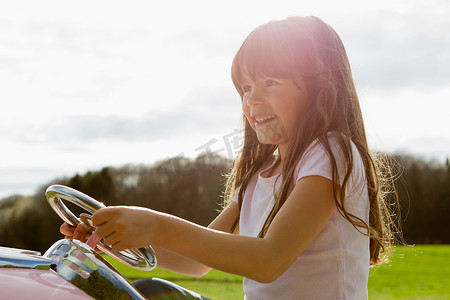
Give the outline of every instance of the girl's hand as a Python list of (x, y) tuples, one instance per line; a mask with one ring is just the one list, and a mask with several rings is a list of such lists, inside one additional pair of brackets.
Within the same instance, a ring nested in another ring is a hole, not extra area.
[(149, 209), (139, 207), (118, 206), (102, 208), (93, 214), (92, 219), (94, 226), (96, 226), (96, 234), (102, 238), (104, 243), (111, 246), (113, 250), (120, 251), (127, 249), (144, 247), (150, 244), (154, 227), (152, 224), (154, 221), (155, 212)]
[(90, 237), (91, 231), (87, 225), (83, 223), (78, 224), (76, 227), (70, 225), (66, 223), (63, 223), (60, 227), (60, 232), (65, 235), (66, 240), (67, 239), (76, 239), (81, 241), (84, 242)]

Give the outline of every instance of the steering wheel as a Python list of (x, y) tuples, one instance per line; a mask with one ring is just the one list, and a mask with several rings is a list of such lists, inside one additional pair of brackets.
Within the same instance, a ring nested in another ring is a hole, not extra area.
[[(105, 205), (85, 194), (79, 191), (69, 187), (61, 185), (52, 185), (46, 189), (46, 198), (50, 205), (61, 218), (64, 221), (72, 226), (75, 226), (82, 222), (82, 221), (73, 214), (64, 204), (62, 200), (68, 201), (82, 208), (92, 214), (99, 209), (105, 207)], [(155, 254), (150, 245), (144, 248), (131, 249), (118, 252), (114, 250), (109, 246), (105, 244), (100, 240), (97, 247), (101, 250), (117, 260), (134, 268), (147, 271), (155, 268), (157, 263)], [(83, 217), (85, 223), (90, 227), (92, 226), (85, 221), (87, 217)]]

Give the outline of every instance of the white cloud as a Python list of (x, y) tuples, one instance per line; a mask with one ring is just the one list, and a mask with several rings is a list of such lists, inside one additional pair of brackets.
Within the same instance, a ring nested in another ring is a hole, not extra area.
[(400, 12), (379, 10), (355, 17), (354, 21), (346, 22), (343, 27), (343, 36), (358, 84), (362, 86), (385, 91), (419, 86), (424, 87), (431, 86), (436, 87), (450, 83), (450, 56), (448, 52), (450, 45), (450, 19), (447, 14), (417, 11), (406, 14)]
[(427, 157), (435, 156), (442, 161), (446, 156), (450, 156), (450, 148), (448, 142), (450, 138), (448, 130), (450, 126), (450, 120), (447, 115), (450, 110), (450, 86), (429, 88), (411, 87), (388, 93), (384, 91), (378, 93), (370, 89), (361, 91), (360, 100), (371, 145), (379, 150), (391, 152), (408, 149), (412, 153)]

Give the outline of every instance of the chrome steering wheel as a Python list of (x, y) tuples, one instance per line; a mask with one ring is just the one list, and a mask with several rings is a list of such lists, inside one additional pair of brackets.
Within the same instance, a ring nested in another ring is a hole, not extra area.
[[(46, 198), (50, 205), (55, 211), (64, 221), (72, 226), (75, 226), (82, 222), (79, 218), (74, 215), (64, 204), (62, 200), (68, 201), (82, 208), (92, 214), (101, 208), (106, 206), (89, 196), (79, 191), (69, 187), (61, 185), (52, 185), (46, 189)], [(157, 263), (155, 254), (150, 245), (144, 248), (131, 249), (118, 252), (114, 250), (109, 246), (105, 244), (100, 240), (97, 247), (101, 250), (117, 260), (134, 268), (147, 271), (155, 268)]]

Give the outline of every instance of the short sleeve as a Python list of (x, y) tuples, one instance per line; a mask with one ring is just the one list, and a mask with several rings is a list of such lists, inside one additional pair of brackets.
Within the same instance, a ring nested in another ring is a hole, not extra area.
[[(332, 173), (332, 166), (330, 157), (328, 153), (318, 140), (315, 140), (308, 148), (296, 167), (294, 175), (297, 183), (302, 178), (309, 176), (321, 176), (331, 180), (333, 180)], [(329, 136), (330, 145), (337, 164), (338, 173), (340, 181), (339, 184), (342, 185), (344, 176), (346, 172), (346, 163), (345, 158), (335, 138)]]
[(300, 160), (295, 170), (295, 174), (296, 182), (305, 177), (310, 176), (318, 175), (332, 180), (332, 171), (330, 159), (328, 155), (321, 145), (316, 141), (309, 147), (303, 156)]

